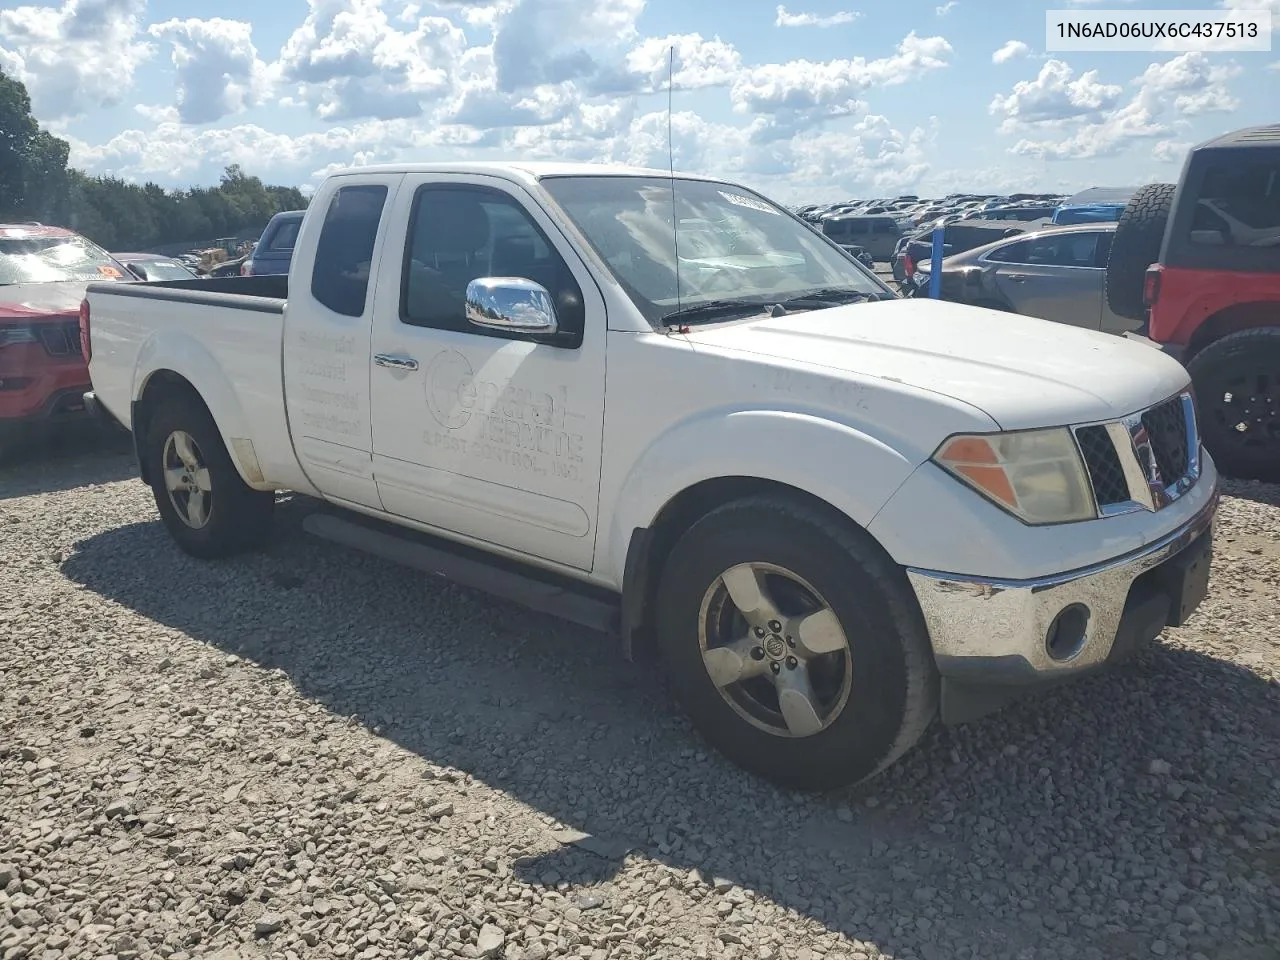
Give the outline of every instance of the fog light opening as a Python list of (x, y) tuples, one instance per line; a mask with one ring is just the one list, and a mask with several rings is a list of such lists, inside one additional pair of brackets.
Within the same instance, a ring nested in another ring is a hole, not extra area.
[(1090, 611), (1085, 605), (1077, 603), (1066, 607), (1055, 617), (1046, 634), (1045, 644), (1047, 653), (1053, 660), (1061, 662), (1069, 660), (1076, 656), (1083, 647), (1086, 640)]

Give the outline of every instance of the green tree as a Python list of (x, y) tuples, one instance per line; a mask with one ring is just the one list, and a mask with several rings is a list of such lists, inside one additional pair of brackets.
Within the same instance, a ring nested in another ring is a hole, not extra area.
[(0, 72), (0, 221), (35, 220), (71, 227), (109, 250), (121, 251), (187, 244), (198, 247), (223, 236), (251, 234), (260, 231), (276, 212), (307, 207), (307, 200), (297, 188), (264, 184), (260, 178), (248, 174), (236, 163), (225, 168), (217, 186), (172, 191), (150, 182), (141, 185), (113, 176), (90, 176), (68, 167), (69, 143), (41, 129), (32, 112), (26, 86)]

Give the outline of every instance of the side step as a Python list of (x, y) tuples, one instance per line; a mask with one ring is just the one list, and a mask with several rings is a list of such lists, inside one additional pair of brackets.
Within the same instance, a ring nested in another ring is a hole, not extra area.
[(454, 583), (479, 590), (526, 607), (600, 631), (615, 634), (619, 631), (620, 601), (615, 595), (535, 570), (531, 571), (503, 558), (489, 557), (483, 553), (374, 520), (354, 520), (324, 512), (309, 514), (303, 521), (303, 529), (317, 537), (403, 565), (445, 578)]

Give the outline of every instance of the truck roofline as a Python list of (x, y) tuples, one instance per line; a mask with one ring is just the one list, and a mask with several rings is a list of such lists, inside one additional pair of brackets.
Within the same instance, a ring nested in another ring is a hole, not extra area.
[[(469, 162), (395, 163), (343, 168), (330, 174), (329, 178), (369, 175), (408, 174), (448, 174), (497, 176), (517, 182), (532, 183), (545, 178), (564, 176), (669, 177), (673, 174), (667, 170), (615, 164), (572, 163), (549, 161), (473, 161)], [(721, 178), (677, 172), (673, 175), (677, 179), (732, 183)]]

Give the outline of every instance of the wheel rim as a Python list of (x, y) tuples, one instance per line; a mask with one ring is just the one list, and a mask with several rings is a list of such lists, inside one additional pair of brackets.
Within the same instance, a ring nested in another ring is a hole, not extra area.
[(1259, 452), (1280, 450), (1280, 377), (1264, 370), (1257, 370), (1226, 377), (1216, 377), (1211, 389), (1205, 391), (1206, 399), (1211, 398), (1208, 412), (1226, 442), (1239, 449)]
[(162, 465), (164, 482), (170, 502), (180, 520), (191, 529), (201, 529), (208, 525), (213, 505), (211, 481), (207, 465), (195, 440), (185, 431), (178, 430), (171, 433), (165, 442)]
[(809, 583), (788, 569), (772, 564), (751, 561), (726, 570), (704, 594), (699, 618), (699, 639), (704, 668), (719, 693), (738, 714), (753, 725), (775, 736), (797, 738), (813, 736), (830, 726), (846, 708), (852, 684), (852, 657), (846, 633), (830, 606)]

